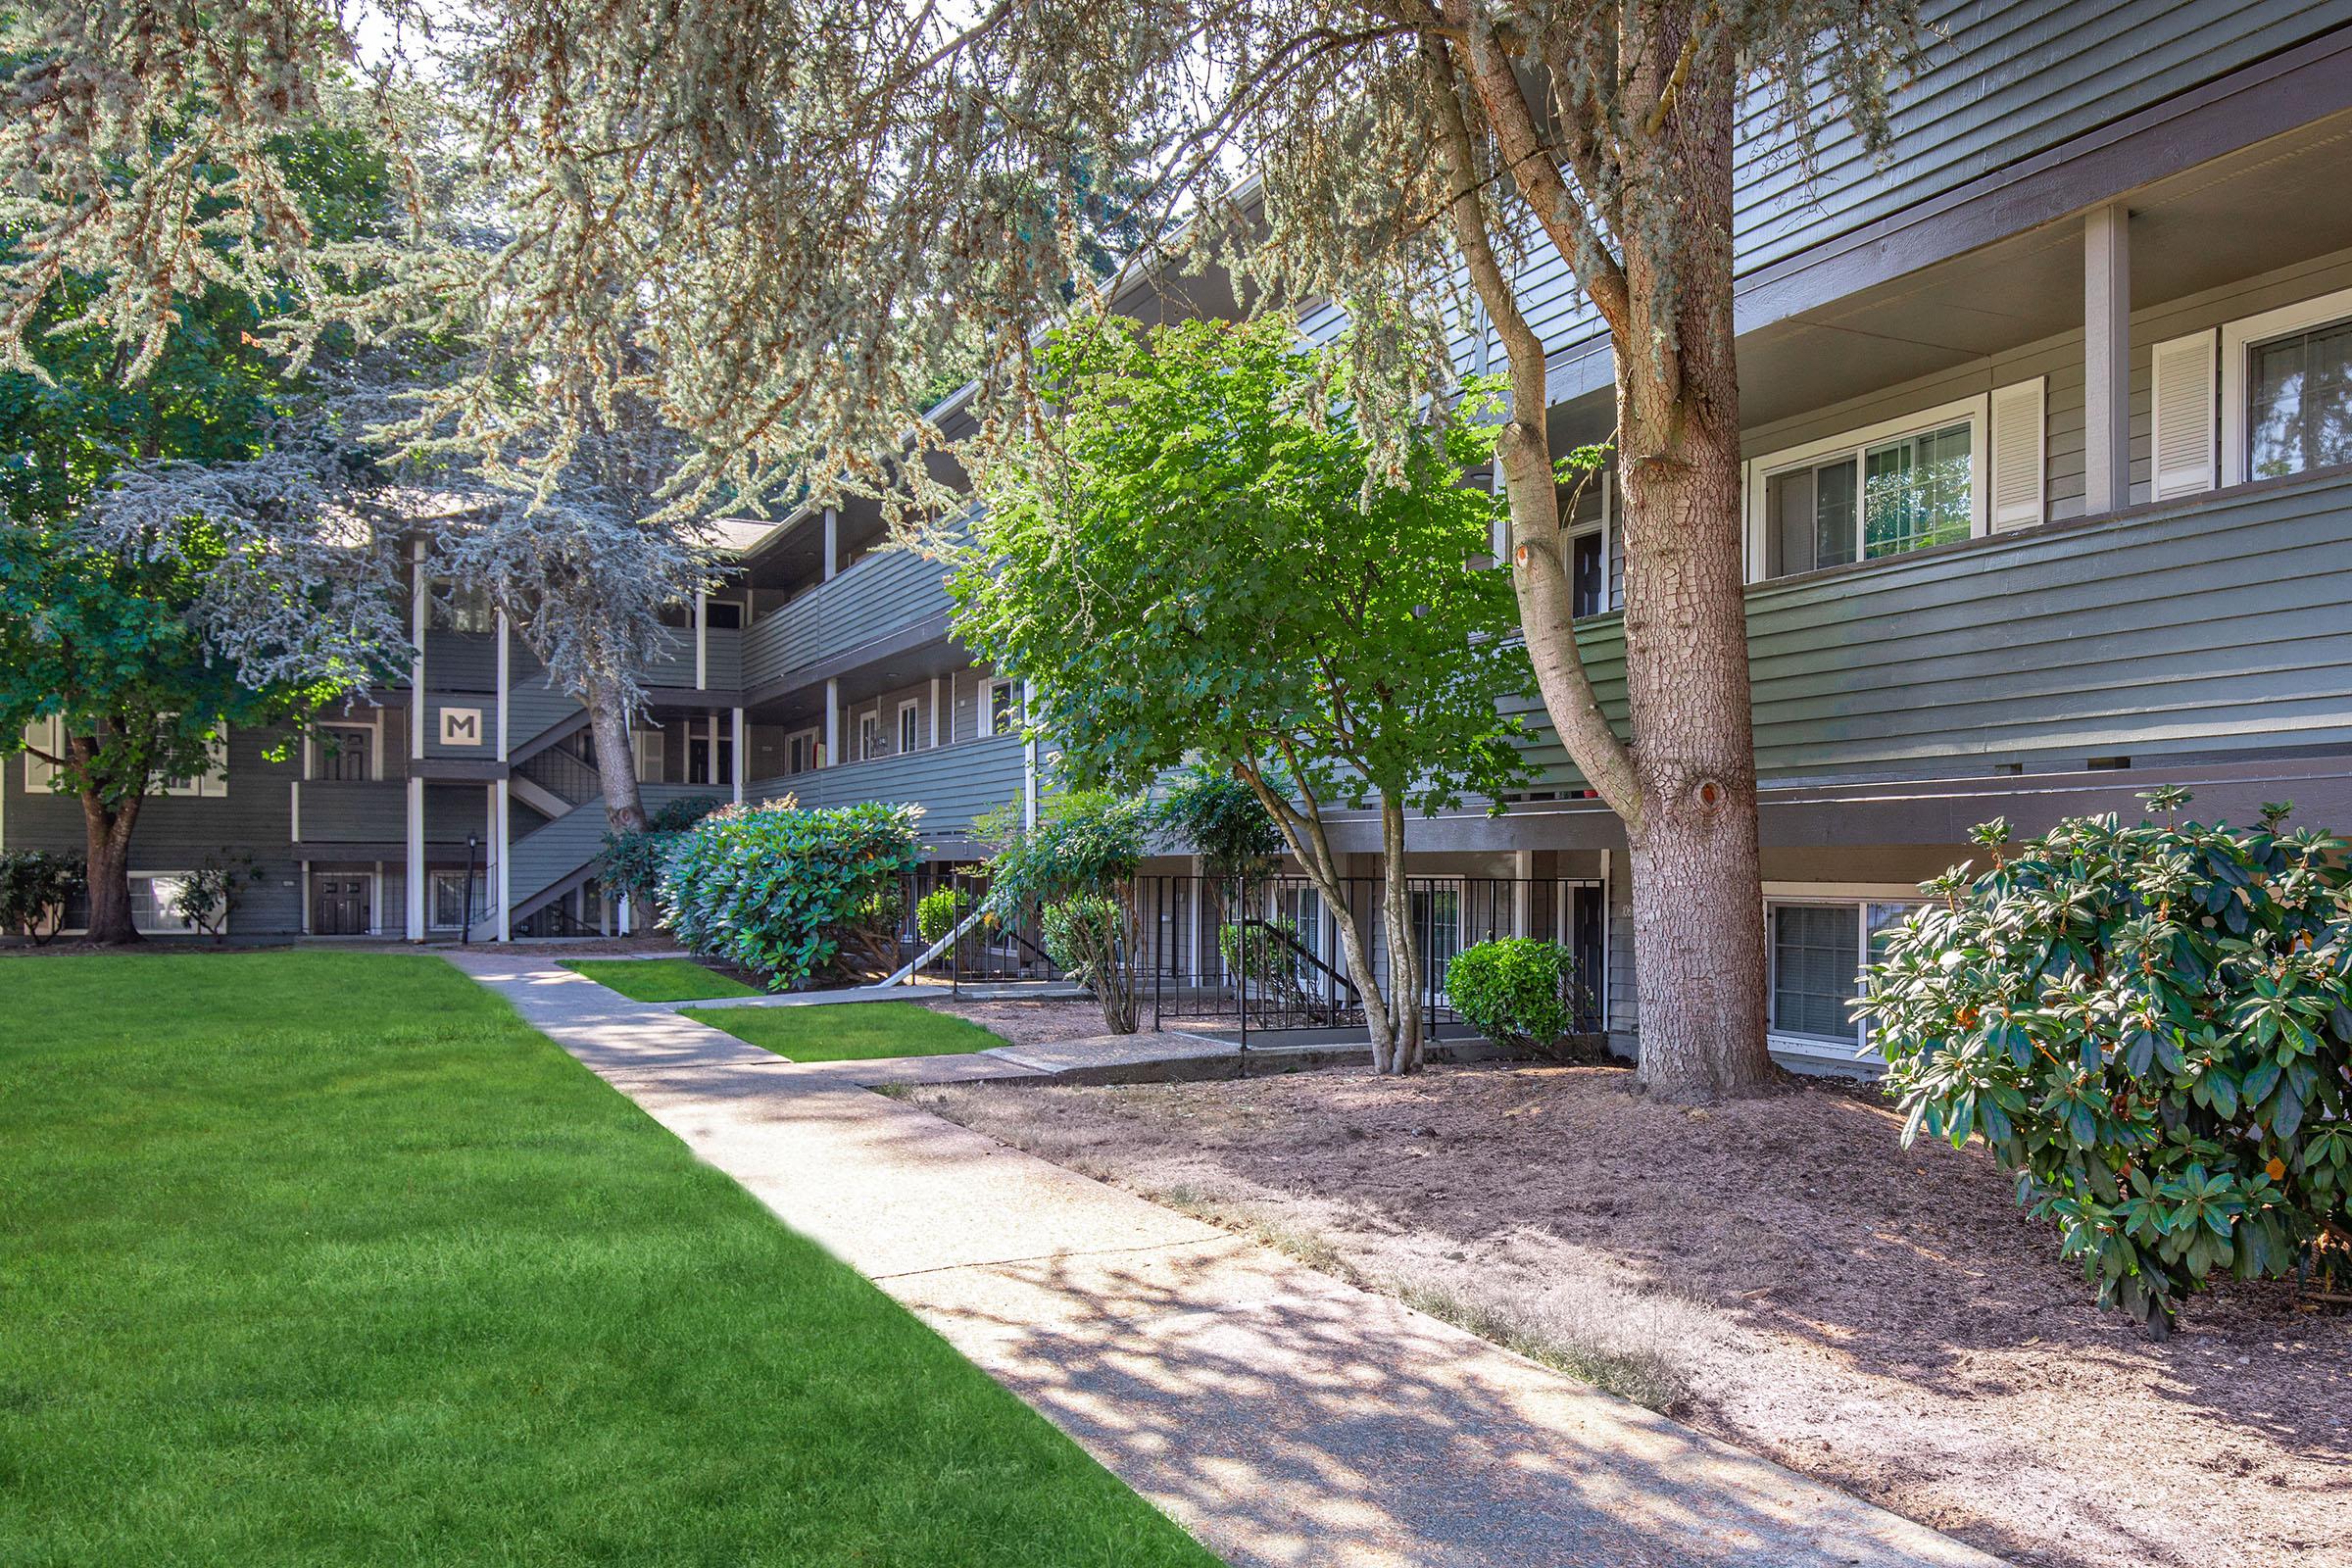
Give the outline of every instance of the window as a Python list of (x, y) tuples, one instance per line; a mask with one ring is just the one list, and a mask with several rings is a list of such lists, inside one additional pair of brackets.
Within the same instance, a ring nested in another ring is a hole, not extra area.
[(227, 761), (228, 731), (226, 725), (220, 725), (206, 738), (210, 763), (205, 772), (194, 777), (164, 779), (159, 782), (160, 793), (170, 796), (223, 797), (228, 793)]
[[(1986, 477), (1982, 441), (1987, 399), (1978, 398), (1758, 459), (1750, 465), (1751, 558), (1763, 577), (1775, 577), (1882, 558), (1968, 539), (1979, 530), (1986, 509)], [(2023, 432), (2038, 439), (2038, 427)]]
[(659, 729), (641, 729), (631, 730), (631, 744), (637, 780), (641, 783), (658, 783), (663, 781), (663, 754), (662, 735)]
[(733, 601), (712, 600), (707, 602), (705, 609), (707, 626), (711, 629), (740, 629), (743, 623), (744, 610), (742, 605)]
[(858, 755), (861, 760), (872, 760), (883, 756), (881, 736), (880, 715), (878, 711), (869, 711), (858, 715)]
[(900, 702), (897, 712), (897, 750), (902, 754), (910, 753), (917, 749), (918, 735), (918, 703), (912, 699)]
[(1019, 727), (1019, 718), (1016, 684), (1009, 679), (989, 679), (982, 682), (981, 735), (985, 737), (1007, 733)]
[(429, 629), (470, 634), (491, 634), (497, 630), (497, 614), (488, 594), (479, 588), (457, 588), (445, 579), (432, 584), (428, 612)]
[(51, 714), (35, 719), (24, 727), (23, 738), (26, 751), (24, 757), (24, 786), (28, 793), (52, 791), (58, 769), (54, 763), (33, 754), (34, 748), (54, 758), (63, 758), (66, 754), (63, 722), (59, 715)]
[(797, 774), (810, 769), (814, 762), (816, 747), (813, 732), (802, 732), (791, 735), (787, 740), (786, 757), (786, 773)]
[(2248, 478), (2272, 478), (2352, 462), (2352, 320), (2340, 320), (2249, 347)]
[(457, 930), (469, 918), (477, 922), (486, 914), (486, 874), (478, 869), (473, 873), (469, 885), (466, 871), (446, 869), (430, 871), (428, 882), (428, 924), (432, 929)]
[(374, 734), (371, 727), (330, 724), (322, 726), (314, 744), (312, 776), (315, 780), (346, 782), (365, 781), (370, 778)]
[(139, 932), (151, 934), (190, 934), (198, 931), (196, 925), (178, 915), (171, 906), (188, 880), (187, 873), (135, 873), (127, 879), (133, 927)]
[(1604, 606), (1606, 564), (1603, 550), (1603, 534), (1598, 530), (1590, 530), (1572, 537), (1572, 616), (1583, 617), (1601, 613)]
[(1799, 1042), (1818, 1042), (1859, 1051), (1866, 1041), (1866, 1020), (1852, 1012), (1847, 1004), (1860, 994), (1862, 965), (1882, 958), (1887, 940), (1917, 906), (1912, 903), (1891, 901), (1780, 902), (1768, 904), (1767, 919), (1770, 948), (1769, 1023), (1771, 1034)]

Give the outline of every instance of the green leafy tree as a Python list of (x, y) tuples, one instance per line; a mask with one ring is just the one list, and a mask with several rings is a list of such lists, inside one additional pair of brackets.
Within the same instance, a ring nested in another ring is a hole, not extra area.
[[(1506, 576), (1473, 564), (1489, 548), (1495, 501), (1464, 478), (1491, 456), (1493, 429), (1468, 418), (1415, 428), (1387, 467), (1350, 416), (1344, 357), (1303, 351), (1288, 319), (1271, 316), (1241, 325), (1200, 320), (1152, 331), (1114, 318), (1060, 333), (1042, 353), (1043, 389), (1060, 416), (1025, 458), (989, 470), (973, 557), (954, 578), (958, 636), (1039, 692), (1039, 725), (1056, 738), (1062, 770), (1075, 779), (1139, 787), (1195, 754), (1247, 783), (1336, 917), (1352, 980), (1365, 1001), (1378, 1071), (1411, 1072), (1421, 1065), (1420, 966), (1405, 872), (1405, 814), (1499, 795), (1528, 777), (1517, 720), (1498, 716), (1497, 702), (1531, 686)], [(1339, 807), (1378, 809), (1384, 872), (1379, 919), (1389, 961), (1384, 979), (1328, 832), (1328, 812)]]
[[(335, 498), (365, 467), (350, 448), (296, 424), (316, 390), (270, 356), (260, 342), (267, 300), (224, 282), (184, 296), (169, 328), (126, 338), (89, 315), (116, 285), (105, 275), (68, 272), (55, 286), (22, 341), (24, 368), (0, 369), (0, 757), (24, 750), (47, 769), (52, 790), (78, 797), (84, 826), (91, 941), (134, 942), (127, 882), (130, 841), (144, 801), (170, 781), (199, 777), (216, 765), (225, 731), (296, 719), (370, 677), (364, 654), (398, 637), (398, 617), (384, 606), (386, 551), (363, 537)], [(376, 221), (389, 187), (383, 156), (360, 133), (314, 126), (275, 151), (316, 244), (328, 245)], [(200, 208), (236, 178), (233, 168), (197, 162), (192, 175)], [(22, 233), (0, 225), (0, 262), (13, 262)]]
[(1037, 907), (1044, 946), (1056, 964), (1095, 993), (1109, 1031), (1132, 1034), (1138, 1025), (1140, 936), (1133, 883), (1150, 836), (1152, 813), (1147, 799), (1094, 787), (1059, 792), (1047, 802), (1035, 826), (1023, 826), (1017, 802), (976, 819), (974, 834), (998, 847), (988, 861), (991, 885), (988, 902), (1002, 920), (1018, 921), (1026, 909)]
[[(2019, 1179), (2019, 1200), (2060, 1226), (2063, 1253), (2079, 1260), (2101, 1298), (2165, 1334), (2187, 1297), (2222, 1277), (2274, 1278), (2309, 1265), (2321, 1246), (2352, 1247), (2352, 881), (2339, 842), (2316, 831), (2284, 832), (2285, 807), (2273, 807), (2253, 831), (2172, 821), (2124, 825), (2113, 816), (2064, 820), (2045, 835), (2010, 850), (2005, 822), (1977, 830), (1994, 863), (1974, 879), (1963, 866), (1925, 886), (1936, 899), (1894, 935), (1870, 972), (1864, 1003), (1906, 1116), (1903, 1137), (1979, 1138)], [(2169, 817), (2188, 797), (2171, 788), (2147, 798)]]

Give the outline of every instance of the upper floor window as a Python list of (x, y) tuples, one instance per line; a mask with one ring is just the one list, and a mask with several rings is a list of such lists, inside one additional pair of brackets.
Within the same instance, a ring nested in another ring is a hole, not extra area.
[(2352, 462), (2352, 320), (2340, 320), (2252, 345), (2249, 351), (2249, 479), (2273, 478)]
[(907, 700), (900, 704), (897, 712), (897, 749), (901, 754), (909, 753), (917, 749), (918, 739), (918, 706), (915, 701)]
[(1017, 686), (1012, 680), (992, 678), (982, 682), (981, 734), (985, 737), (1009, 733), (1020, 726), (1019, 703)]
[(858, 755), (861, 760), (874, 760), (884, 755), (880, 715), (878, 711), (869, 711), (858, 715)]
[(489, 595), (478, 587), (460, 588), (441, 580), (433, 585), (429, 601), (428, 625), (430, 629), (474, 634), (491, 634), (497, 630), (497, 614)]
[(1967, 539), (1984, 530), (1987, 503), (1986, 398), (1975, 398), (1758, 458), (1749, 465), (1750, 550), (1758, 577), (1775, 577), (1883, 558)]

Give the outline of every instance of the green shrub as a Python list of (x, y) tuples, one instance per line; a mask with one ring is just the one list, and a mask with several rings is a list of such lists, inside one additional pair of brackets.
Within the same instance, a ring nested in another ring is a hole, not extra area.
[(1559, 944), (1544, 940), (1511, 938), (1476, 944), (1455, 955), (1446, 970), (1446, 992), (1451, 1006), (1486, 1039), (1508, 1051), (1559, 1059), (1573, 1055), (1562, 1044), (1592, 1004), (1578, 978), (1573, 952)]
[(1250, 786), (1231, 775), (1194, 765), (1179, 775), (1153, 812), (1159, 827), (1201, 857), (1201, 871), (1210, 883), (1222, 887), (1255, 880), (1270, 874), (1286, 848), (1280, 827)]
[(2073, 819), (2006, 854), (2007, 824), (1987, 824), (1975, 838), (1992, 849), (1992, 869), (1971, 881), (1965, 865), (1923, 887), (1937, 899), (1897, 931), (1869, 974), (1865, 1001), (1911, 1141), (1923, 1131), (1960, 1146), (1976, 1135), (2019, 1177), (2019, 1200), (2061, 1227), (2061, 1248), (2098, 1287), (2099, 1298), (2165, 1334), (2185, 1298), (2222, 1275), (2276, 1278), (2296, 1269), (2326, 1233), (2345, 1234), (2352, 1192), (2352, 881), (2336, 841), (2312, 831), (2280, 832), (2287, 807), (2268, 807), (2258, 830), (2172, 822), (2186, 792), (2165, 789), (2145, 798), (2167, 820), (2123, 827), (2114, 816)]
[(645, 902), (656, 891), (663, 862), (675, 848), (680, 834), (728, 803), (715, 796), (700, 796), (671, 801), (650, 814), (645, 829), (629, 833), (606, 833), (599, 882), (605, 892), (613, 897), (629, 896)]
[(1135, 1033), (1140, 1017), (1140, 994), (1135, 965), (1135, 935), (1126, 903), (1100, 893), (1082, 893), (1043, 906), (1040, 919), (1043, 944), (1056, 964), (1075, 981), (1091, 988), (1100, 1003), (1107, 1029), (1114, 1034)]
[(169, 912), (219, 942), (224, 939), (228, 919), (241, 891), (261, 881), (261, 867), (251, 855), (223, 850), (218, 857), (208, 856), (196, 870), (179, 879), (168, 902)]
[(970, 912), (972, 902), (970, 895), (960, 887), (941, 887), (922, 897), (917, 903), (916, 919), (918, 940), (927, 947), (947, 937)]
[(662, 914), (679, 940), (693, 950), (765, 976), (771, 989), (785, 989), (832, 965), (846, 941), (861, 953), (874, 950), (878, 921), (895, 932), (900, 885), (919, 864), (918, 807), (871, 803), (808, 810), (782, 801), (756, 808), (724, 807), (680, 835), (658, 874)]
[(14, 932), (30, 938), (36, 945), (46, 943), (54, 934), (54, 922), (72, 896), (85, 885), (84, 864), (80, 858), (42, 851), (0, 852), (0, 932)]
[(1035, 828), (1021, 828), (1012, 809), (1000, 810), (975, 823), (975, 832), (999, 847), (988, 862), (992, 893), (1000, 911), (1061, 900), (1077, 893), (1111, 893), (1131, 882), (1145, 851), (1150, 825), (1149, 804), (1143, 797), (1121, 797), (1105, 791), (1084, 790), (1057, 795), (1048, 802)]

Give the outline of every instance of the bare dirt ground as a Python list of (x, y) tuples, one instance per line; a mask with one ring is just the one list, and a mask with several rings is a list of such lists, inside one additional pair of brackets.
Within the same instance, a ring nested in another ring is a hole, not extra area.
[(975, 1085), (917, 1090), (914, 1102), (1022, 1148), (1257, 1235), (1312, 1263), (1387, 1290), (1754, 1450), (2022, 1564), (2069, 1568), (2344, 1568), (2352, 1563), (2352, 1318), (2296, 1310), (2285, 1287), (2233, 1288), (2193, 1302), (2172, 1341), (2154, 1345), (2117, 1315), (2099, 1312), (2074, 1267), (2056, 1259), (2054, 1232), (2020, 1215), (2007, 1179), (1981, 1153), (1898, 1146), (1896, 1120), (1864, 1093), (1813, 1088), (1710, 1110), (1684, 1110), (1636, 1099), (1622, 1069), (1504, 1066), (1439, 1069), (1412, 1080), (1379, 1080), (1356, 1068), (1239, 1081), (1102, 1089)]
[[(929, 996), (910, 992), (909, 1000), (927, 1002), (937, 1010), (966, 1019), (992, 1031), (1011, 1045), (1042, 1045), (1102, 1036), (1105, 1032), (1101, 1005), (1090, 998), (1049, 998), (954, 1001), (945, 995)], [(1148, 1039), (1156, 1032), (1146, 1027), (1134, 1039)]]

